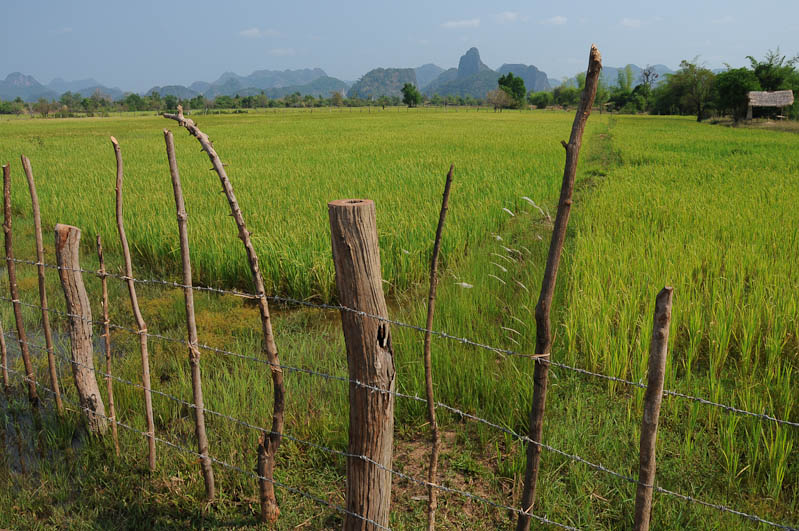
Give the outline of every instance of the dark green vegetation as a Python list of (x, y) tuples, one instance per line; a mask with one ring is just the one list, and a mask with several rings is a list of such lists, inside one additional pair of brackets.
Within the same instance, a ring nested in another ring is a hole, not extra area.
[(417, 81), (414, 69), (382, 68), (377, 68), (367, 73), (351, 87), (348, 93), (348, 98), (356, 98), (369, 99), (376, 98), (380, 96), (400, 96), (403, 86), (407, 84), (416, 85)]
[[(685, 118), (596, 116), (589, 123), (554, 308), (554, 360), (636, 381), (644, 379), (654, 294), (666, 283), (676, 288), (666, 387), (797, 422), (799, 252), (797, 163), (789, 154), (799, 147), (796, 134), (714, 127)], [(544, 267), (550, 226), (545, 213), (554, 211), (571, 113), (456, 113), (404, 112), (221, 116), (201, 119), (225, 162), (272, 279), (269, 292), (301, 294), (308, 277), (330, 267), (325, 201), (346, 196), (376, 199), (384, 277), (390, 283), (391, 317), (418, 325), (424, 321), (424, 278), (448, 162), (456, 162), (435, 328), (499, 347), (530, 353), (535, 339), (532, 312)], [(196, 460), (159, 443), (159, 468), (151, 478), (146, 472), (146, 444), (141, 436), (121, 429), (123, 456), (115, 459), (110, 441), (86, 440), (76, 414), (59, 423), (48, 412), (37, 427), (16, 377), (14, 398), (3, 404), (0, 527), (182, 528), (188, 526), (255, 527), (255, 479), (216, 465), (221, 500), (208, 508)], [(17, 256), (33, 258), (28, 199), (18, 161), (19, 151), (33, 159), (46, 228), (58, 220), (84, 227), (84, 268), (97, 269), (90, 243), (94, 230), (104, 233), (111, 269), (119, 270), (112, 219), (113, 157), (106, 135), (116, 133), (126, 158), (126, 230), (135, 250), (135, 274), (177, 279), (177, 233), (160, 130), (172, 124), (152, 119), (2, 122), (0, 160), (13, 163)], [(796, 526), (799, 509), (798, 431), (671, 397), (664, 400), (658, 446), (658, 481), (664, 488)], [(547, 444), (635, 477), (643, 391), (553, 368), (544, 435)], [(533, 387), (531, 361), (435, 338), (432, 348), (437, 399), (523, 433)], [(439, 410), (445, 441), (440, 471), (443, 483), (513, 506), (519, 500), (524, 447), (501, 432)], [(631, 528), (635, 485), (544, 450), (536, 513), (584, 529)], [(199, 277), (226, 285), (245, 261), (214, 177), (191, 139), (179, 134), (177, 150), (186, 195), (193, 254)], [(291, 371), (286, 378), (288, 396), (286, 434), (340, 450), (346, 449), (347, 385)], [(269, 421), (271, 394), (267, 366), (204, 351), (203, 366), (206, 407), (262, 426)], [(340, 375), (347, 373), (337, 313), (283, 308), (275, 312), (275, 335), (285, 364)], [(237, 298), (197, 294), (199, 341), (255, 357), (259, 350), (257, 310)], [(279, 455), (276, 479), (334, 503), (343, 503), (344, 460), (301, 443), (286, 441)], [(428, 434), (424, 403), (397, 398), (395, 467), (418, 478), (426, 472)], [(741, 529), (751, 525), (746, 520), (656, 493), (653, 529)], [(438, 521), (441, 529), (508, 528), (516, 521), (508, 514), (452, 494), (441, 494)], [(207, 414), (212, 455), (248, 471), (253, 468), (256, 432)], [(186, 351), (180, 346), (154, 340), (151, 348), (154, 388), (189, 400), (191, 393)], [(182, 292), (141, 286), (145, 319), (152, 332), (184, 338)], [(420, 333), (393, 327), (398, 391), (423, 395)], [(342, 515), (280, 488), (281, 528), (336, 528)], [(166, 398), (153, 396), (158, 435), (190, 449), (194, 444), (191, 410)], [(392, 528), (417, 529), (424, 523), (424, 489), (395, 478)], [(113, 335), (115, 374), (138, 381), (137, 337), (120, 330)], [(121, 420), (143, 430), (141, 391), (116, 382), (115, 396)], [(133, 327), (123, 284), (112, 279), (112, 321)], [(19, 266), (23, 300), (36, 302), (34, 269)], [(64, 308), (55, 274), (48, 278), (52, 305)], [(98, 280), (87, 278), (95, 314), (98, 307)], [(75, 400), (67, 365), (62, 366), (63, 386)], [(2, 302), (2, 321), (9, 332), (10, 304)], [(45, 359), (37, 357), (37, 375), (46, 383)], [(26, 309), (26, 322), (34, 329), (38, 314)], [(326, 272), (315, 281), (330, 287), (333, 279)]]

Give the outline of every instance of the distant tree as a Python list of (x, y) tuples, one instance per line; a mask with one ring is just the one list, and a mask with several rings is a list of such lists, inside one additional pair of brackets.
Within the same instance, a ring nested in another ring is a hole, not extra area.
[(421, 94), (416, 87), (416, 86), (411, 83), (405, 83), (401, 90), (403, 97), (403, 102), (409, 107), (413, 107), (417, 105), (421, 102), (422, 98)]
[(705, 116), (708, 106), (712, 101), (715, 75), (708, 69), (698, 64), (698, 58), (695, 58), (693, 63), (683, 59), (680, 65), (678, 72), (671, 76), (669, 80), (682, 85), (684, 87), (683, 94), (683, 101), (693, 110), (697, 117), (697, 121), (701, 121)]
[(581, 90), (575, 87), (563, 84), (557, 87), (553, 91), (553, 102), (564, 107), (574, 106), (579, 102)]
[(175, 95), (169, 94), (164, 97), (164, 106), (167, 111), (176, 111), (177, 109), (178, 99)]
[(188, 101), (189, 108), (197, 110), (207, 108), (207, 101), (202, 95), (198, 95)]
[(748, 92), (761, 90), (759, 79), (753, 71), (745, 68), (739, 68), (737, 69), (730, 69), (717, 75), (716, 78), (716, 105), (719, 110), (723, 112), (729, 112), (733, 117), (737, 121), (745, 117), (748, 109)]
[(331, 96), (331, 104), (334, 106), (338, 107), (342, 106), (344, 102), (344, 98), (341, 91), (334, 91)]
[(160, 93), (154, 90), (149, 96), (147, 104), (147, 108), (150, 110), (160, 111), (162, 107), (162, 102), (161, 98)]
[(799, 55), (787, 60), (785, 55), (780, 55), (779, 47), (775, 51), (769, 50), (763, 60), (759, 61), (751, 56), (747, 56), (750, 62), (755, 75), (758, 79), (762, 90), (767, 91), (773, 91), (791, 88), (786, 86), (786, 82), (790, 79), (795, 72), (795, 68), (799, 61)]
[(545, 108), (553, 103), (553, 96), (552, 92), (544, 91), (538, 92), (532, 92), (528, 95), (528, 99), (529, 103), (539, 109), (543, 109)]
[(146, 102), (142, 98), (142, 97), (135, 93), (130, 93), (122, 100), (124, 104), (128, 111), (138, 111), (145, 110), (147, 106)]
[(656, 72), (654, 67), (648, 64), (641, 74), (640, 84), (646, 87), (647, 93), (652, 89), (656, 81), (659, 77), (659, 74)]
[(225, 95), (220, 95), (215, 98), (214, 103), (214, 107), (224, 109), (229, 109), (234, 108), (235, 104), (234, 100), (232, 97)]
[(515, 107), (522, 107), (525, 99), (526, 91), (523, 79), (517, 76), (514, 76), (512, 72), (508, 72), (506, 75), (502, 76), (498, 79), (498, 87), (506, 92), (510, 97)]
[(634, 77), (631, 66), (627, 65), (625, 68), (618, 71), (617, 78), (616, 88), (626, 93), (632, 93)]
[(39, 99), (32, 107), (33, 111), (39, 113), (42, 117), (46, 118), (50, 112), (51, 108), (51, 104), (47, 99), (43, 98), (39, 98)]
[(269, 103), (269, 98), (262, 89), (259, 94), (254, 97), (254, 107), (259, 108), (263, 108), (267, 107)]
[(495, 113), (498, 109), (501, 113), (501, 109), (510, 107), (513, 103), (511, 96), (504, 90), (500, 88), (488, 92), (486, 96), (486, 100), (488, 104), (493, 106)]

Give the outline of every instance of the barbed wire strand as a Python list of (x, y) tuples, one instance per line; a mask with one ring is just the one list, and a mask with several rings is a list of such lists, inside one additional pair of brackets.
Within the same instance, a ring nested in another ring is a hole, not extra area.
[[(571, 531), (579, 531), (579, 528), (560, 523), (541, 516), (530, 513), (525, 513), (521, 509), (501, 504), (494, 501), (466, 491), (428, 482), (411, 476), (385, 466), (364, 455), (358, 455), (327, 447), (323, 445), (288, 435), (284, 433), (280, 436), (297, 443), (313, 447), (326, 452), (349, 458), (358, 459), (369, 463), (400, 478), (425, 486), (429, 486), (450, 493), (459, 495), (491, 506), (518, 514), (525, 514), (543, 523)], [(369, 519), (349, 511), (344, 508), (309, 495), (279, 482), (273, 481), (276, 485), (305, 496), (373, 524), (382, 529), (389, 529)], [(207, 413), (221, 417), (254, 430), (268, 434), (273, 433), (268, 430), (251, 424), (241, 419), (211, 410), (207, 408), (201, 408)], [(142, 385), (104, 373), (86, 365), (61, 357), (66, 361), (88, 368), (99, 374), (103, 374), (124, 383), (143, 389)], [(140, 434), (149, 437), (148, 433), (137, 430), (120, 421), (92, 411), (87, 408), (80, 408), (85, 411), (103, 417)], [(155, 440), (189, 453), (202, 458), (201, 454), (156, 436)], [(155, 390), (151, 390), (154, 394), (159, 394), (191, 408), (197, 409), (195, 405), (172, 395)], [(212, 456), (207, 456), (213, 461), (261, 479), (259, 474), (246, 472), (235, 466), (220, 461)], [(36, 348), (45, 348), (44, 346), (30, 345)], [(10, 369), (13, 373), (22, 374), (21, 372)], [(48, 388), (40, 386), (48, 392), (53, 392)], [(69, 400), (65, 400), (69, 403), (76, 405)]]
[[(444, 332), (430, 330), (431, 333), (440, 337), (483, 349), (512, 356), (534, 358), (536, 362), (547, 363), (554, 367), (589, 376), (619, 383), (646, 390), (646, 385), (621, 378), (591, 371), (532, 355), (482, 344), (465, 338), (460, 338)], [(753, 412), (717, 402), (667, 389), (663, 391), (663, 396), (671, 396), (718, 408), (733, 413), (770, 421), (778, 424), (799, 427), (799, 423), (778, 418), (769, 414)], [(271, 296), (267, 299), (278, 302), (293, 303), (309, 307), (352, 312), (363, 317), (371, 318), (402, 327), (413, 329), (420, 332), (429, 332), (426, 328), (370, 314), (343, 306), (320, 303), (312, 303), (284, 297)], [(261, 363), (268, 363), (266, 360), (248, 357), (240, 354), (200, 344), (201, 349)], [(45, 310), (68, 317), (77, 317), (93, 324), (103, 324), (86, 318), (48, 308)], [(111, 323), (109, 327), (140, 335), (140, 331)], [(0, 300), (7, 301), (38, 309), (42, 307), (0, 296)], [(194, 287), (160, 280), (146, 281), (147, 282), (163, 283), (171, 286), (194, 289)], [(183, 341), (157, 334), (147, 333), (148, 336), (167, 341)], [(87, 270), (63, 268), (59, 266), (46, 265), (47, 267), (98, 274)], [(239, 292), (209, 288), (220, 292), (234, 294)], [(25, 264), (38, 265), (38, 262), (14, 260)], [(280, 366), (288, 370), (298, 370), (302, 372), (310, 372), (306, 370)], [(129, 279), (120, 275), (114, 275), (118, 278)]]
[[(254, 472), (245, 470), (239, 467), (209, 455), (209, 459), (218, 464), (258, 479), (269, 481), (279, 487), (345, 514), (355, 517), (371, 524), (380, 529), (391, 531), (390, 529), (370, 519), (351, 511), (337, 504), (333, 503), (271, 478), (264, 477)], [(140, 430), (116, 419), (116, 424), (145, 437), (152, 437), (157, 441), (196, 457), (205, 457), (190, 449)], [(106, 419), (113, 422), (114, 419), (81, 406), (66, 398), (62, 398), (65, 402), (86, 412)], [(29, 380), (21, 371), (6, 368), (11, 372), (21, 375), (24, 380)], [(38, 387), (52, 394), (55, 392), (40, 383)]]
[[(714, 504), (655, 485), (645, 484), (630, 476), (625, 475), (577, 455), (568, 453), (544, 443), (535, 441), (508, 428), (437, 401), (436, 406), (499, 430), (522, 442), (533, 444), (551, 452), (634, 484), (643, 486), (674, 497), (721, 511), (729, 513), (778, 528), (797, 531), (795, 528), (768, 521), (758, 516), (742, 512), (720, 504)], [(567, 529), (573, 528), (521, 510), (517, 508), (503, 505), (465, 491), (454, 489), (409, 476), (403, 473), (387, 467), (363, 455), (353, 454), (285, 434), (283, 435), (286, 439), (330, 453), (349, 458), (354, 458), (368, 462), (387, 472), (412, 482), (474, 499), (493, 506), (520, 514), (525, 514), (546, 523)], [(206, 408), (202, 409), (207, 413), (217, 416), (262, 433), (271, 434), (270, 431), (238, 418)], [(71, 360), (59, 354), (62, 360), (82, 366), (102, 375), (141, 389), (146, 389), (141, 384), (108, 374), (89, 366)], [(196, 409), (195, 405), (170, 394), (152, 389), (150, 391), (188, 407)], [(399, 397), (425, 402), (427, 400), (420, 397), (397, 392), (392, 392)], [(45, 346), (26, 342), (31, 348), (45, 351)], [(380, 392), (387, 391), (355, 381), (350, 381)], [(10, 339), (17, 339), (12, 333), (3, 334)]]

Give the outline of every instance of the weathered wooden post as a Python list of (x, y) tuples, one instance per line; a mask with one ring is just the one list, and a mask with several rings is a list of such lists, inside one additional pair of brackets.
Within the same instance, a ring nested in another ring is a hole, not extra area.
[[(387, 528), (389, 521), (391, 490), (391, 467), (393, 443), (395, 371), (389, 323), (342, 309), (341, 316), (346, 346), (350, 380), (360, 382), (368, 386), (385, 390), (381, 392), (351, 382), (349, 389), (349, 453), (358, 456), (365, 456), (369, 461), (354, 456), (347, 459), (347, 510), (362, 517), (346, 516), (344, 530), (359, 530), (376, 528), (369, 520)], [(332, 246), (339, 302), (343, 306), (381, 317), (388, 317), (383, 291), (374, 202), (370, 200), (353, 199), (332, 201), (328, 204)]]
[(81, 407), (86, 411), (89, 430), (95, 433), (106, 433), (107, 426), (105, 409), (96, 379), (93, 361), (93, 352), (91, 310), (88, 297), (80, 270), (79, 255), (80, 229), (58, 223), (55, 227), (55, 243), (57, 263), (59, 267), (59, 274), (67, 305), (67, 313), (70, 314), (69, 327), (71, 343), (72, 369)]
[(644, 401), (644, 410), (641, 428), (639, 463), (639, 474), (635, 508), (635, 531), (648, 531), (651, 513), (652, 495), (656, 469), (656, 447), (658, 420), (662, 401), (671, 317), (673, 287), (664, 287), (658, 294), (656, 298), (648, 371), (648, 381)]

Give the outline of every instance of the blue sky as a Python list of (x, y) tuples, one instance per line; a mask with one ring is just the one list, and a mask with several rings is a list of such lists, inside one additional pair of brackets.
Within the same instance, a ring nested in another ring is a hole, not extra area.
[(789, 57), (799, 53), (799, 1), (793, 0), (712, 0), (630, 1), (495, 2), (460, 1), (400, 2), (260, 2), (192, 0), (79, 1), (6, 0), (0, 25), (0, 80), (14, 70), (33, 75), (43, 84), (58, 76), (70, 80), (92, 77), (107, 85), (140, 92), (154, 85), (187, 84), (197, 80), (212, 81), (227, 70), (245, 75), (254, 70), (321, 67), (331, 76), (352, 81), (374, 67), (415, 67), (430, 61), (444, 67), (457, 66), (458, 59), (469, 47), (478, 46), (483, 61), (494, 69), (506, 62), (533, 64), (557, 79), (584, 69), (590, 44), (596, 42), (608, 66), (663, 64), (676, 69), (681, 59), (698, 57), (709, 67), (746, 65), (745, 55), (760, 57), (777, 46)]

